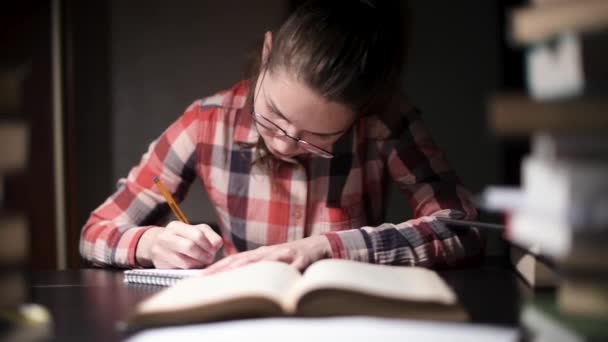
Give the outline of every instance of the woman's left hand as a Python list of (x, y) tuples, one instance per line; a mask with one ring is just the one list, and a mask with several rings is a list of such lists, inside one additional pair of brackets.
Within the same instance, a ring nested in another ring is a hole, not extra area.
[(229, 270), (248, 264), (264, 260), (271, 261), (278, 261), (290, 264), (301, 271), (317, 260), (330, 257), (331, 249), (328, 239), (324, 236), (313, 236), (304, 239), (276, 245), (267, 246), (263, 246), (253, 250), (243, 252), (229, 256), (211, 265), (203, 270), (203, 274), (207, 275)]

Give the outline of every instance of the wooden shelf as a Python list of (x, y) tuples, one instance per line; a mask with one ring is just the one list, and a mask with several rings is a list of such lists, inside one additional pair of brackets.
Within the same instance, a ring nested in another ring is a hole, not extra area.
[(506, 136), (528, 135), (536, 131), (570, 132), (583, 133), (603, 133), (608, 134), (608, 98), (588, 98), (548, 102), (537, 102), (522, 94), (512, 93), (508, 94), (498, 94), (490, 98), (488, 105), (490, 129), (496, 134)]
[(516, 44), (529, 44), (552, 38), (553, 36), (566, 31), (572, 31), (584, 33), (608, 29), (608, 1), (602, 0), (578, 0), (564, 2), (552, 5), (534, 6), (528, 6), (514, 10), (511, 14), (511, 37)]

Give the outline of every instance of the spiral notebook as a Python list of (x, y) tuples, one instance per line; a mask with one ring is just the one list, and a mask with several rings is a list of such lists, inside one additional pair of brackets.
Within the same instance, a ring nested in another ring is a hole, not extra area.
[(164, 286), (171, 286), (178, 280), (191, 277), (201, 276), (201, 269), (133, 269), (131, 270), (127, 270), (123, 272), (124, 276), (124, 282), (129, 283), (153, 285)]

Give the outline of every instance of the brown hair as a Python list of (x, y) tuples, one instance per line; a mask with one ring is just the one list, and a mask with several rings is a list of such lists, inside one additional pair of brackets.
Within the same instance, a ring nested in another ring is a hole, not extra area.
[[(325, 99), (347, 105), (360, 116), (383, 112), (400, 89), (401, 76), (405, 59), (406, 37), (403, 22), (404, 6), (400, 1), (374, 0), (314, 0), (305, 2), (294, 11), (273, 35), (272, 48), (263, 66), (261, 62), (261, 43), (251, 57), (247, 73), (250, 87), (246, 105), (253, 106), (253, 96), (260, 72), (264, 67), (269, 73), (281, 67), (290, 72)], [(260, 137), (256, 159), (270, 166), (273, 158)]]

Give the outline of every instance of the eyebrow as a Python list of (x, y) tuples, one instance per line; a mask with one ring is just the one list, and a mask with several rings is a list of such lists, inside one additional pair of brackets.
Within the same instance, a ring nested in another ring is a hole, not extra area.
[[(289, 123), (291, 123), (291, 122), (277, 107), (271, 98), (266, 95), (266, 93), (265, 92), (264, 97), (271, 110), (272, 111), (283, 119)], [(316, 135), (321, 136), (331, 136), (336, 135), (342, 133), (346, 131), (346, 129), (344, 129), (339, 131), (327, 133), (314, 132), (310, 131), (305, 131), (305, 132)]]

